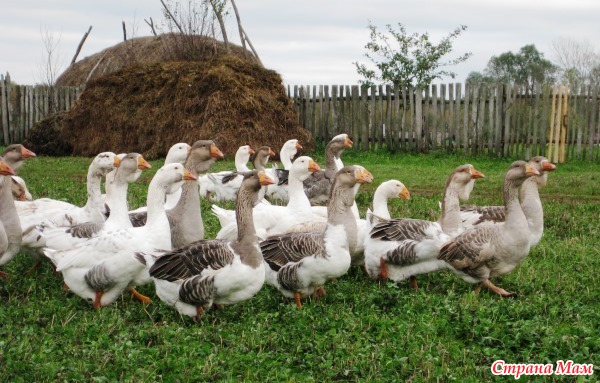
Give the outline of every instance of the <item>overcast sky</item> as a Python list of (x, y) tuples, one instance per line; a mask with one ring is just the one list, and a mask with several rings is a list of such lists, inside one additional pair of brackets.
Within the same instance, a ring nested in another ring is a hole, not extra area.
[[(490, 57), (510, 50), (516, 53), (523, 45), (534, 44), (547, 58), (552, 59), (551, 42), (559, 37), (590, 41), (599, 50), (598, 36), (600, 32), (600, 0), (434, 0), (424, 1), (380, 0), (359, 1), (347, 0), (237, 0), (243, 24), (265, 66), (280, 72), (286, 84), (355, 84), (359, 79), (353, 62), (362, 58), (369, 35), (367, 27), (369, 21), (383, 29), (386, 24), (403, 23), (409, 32), (429, 33), (436, 42), (461, 24), (469, 27), (454, 43), (454, 56), (472, 51), (473, 56), (466, 62), (452, 68), (458, 75), (455, 80), (448, 78), (441, 82), (463, 81), (470, 71), (483, 71)], [(93, 28), (78, 59), (83, 58), (122, 41), (123, 35), (121, 23), (125, 21), (129, 35), (141, 36), (150, 35), (150, 29), (143, 20), (152, 17), (156, 23), (163, 19), (160, 0), (3, 0), (0, 13), (0, 73), (9, 72), (13, 80), (21, 84), (31, 84), (45, 80), (40, 69), (45, 56), (42, 35), (47, 33), (60, 43), (58, 53), (64, 66), (69, 63), (81, 38), (91, 24)], [(233, 16), (228, 17), (228, 34), (236, 44), (239, 39)]]

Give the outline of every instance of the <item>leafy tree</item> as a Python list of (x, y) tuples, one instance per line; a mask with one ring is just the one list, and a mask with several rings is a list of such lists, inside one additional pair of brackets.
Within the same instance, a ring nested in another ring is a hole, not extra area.
[(399, 23), (397, 32), (390, 24), (386, 25), (388, 34), (379, 32), (376, 27), (369, 22), (370, 42), (366, 44), (367, 53), (363, 54), (375, 65), (375, 69), (354, 61), (358, 74), (365, 78), (359, 81), (363, 84), (372, 85), (376, 82), (387, 84), (392, 84), (396, 83), (402, 86), (425, 86), (430, 84), (433, 80), (447, 76), (454, 78), (456, 73), (442, 68), (458, 64), (467, 60), (473, 53), (466, 53), (457, 58), (442, 62), (443, 57), (452, 51), (453, 42), (467, 27), (462, 25), (446, 36), (437, 44), (432, 42), (428, 33), (421, 34), (415, 33), (409, 34), (403, 24)]
[(487, 65), (484, 74), (497, 82), (514, 82), (526, 85), (526, 93), (535, 89), (536, 85), (549, 81), (554, 81), (554, 75), (557, 67), (544, 57), (543, 53), (539, 52), (533, 44), (523, 46), (516, 54), (511, 51), (503, 53), (498, 56), (492, 56)]

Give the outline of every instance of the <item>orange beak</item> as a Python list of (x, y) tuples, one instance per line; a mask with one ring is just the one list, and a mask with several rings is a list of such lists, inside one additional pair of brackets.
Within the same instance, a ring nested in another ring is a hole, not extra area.
[(261, 186), (265, 186), (274, 184), (274, 180), (267, 175), (264, 171), (260, 171), (258, 174), (259, 178), (259, 182)]
[(410, 193), (406, 187), (405, 186), (401, 192), (400, 191), (399, 198), (407, 200), (411, 199), (410, 198)]
[(555, 165), (548, 161), (544, 161), (543, 160), (542, 165), (543, 170), (548, 171), (553, 171), (557, 169)]
[(114, 167), (117, 168), (120, 166), (121, 160), (119, 156), (115, 156), (113, 164)]
[(269, 156), (271, 157), (275, 157), (276, 154), (275, 153), (272, 149), (269, 149)]
[(140, 155), (138, 158), (137, 165), (138, 163), (138, 169), (140, 170), (144, 170), (151, 169), (151, 165)]
[(250, 147), (248, 152), (250, 155), (254, 155), (255, 153), (255, 151)]
[(345, 140), (345, 142), (344, 147), (347, 148), (351, 148), (353, 145), (353, 143), (349, 137), (347, 136)]
[(224, 156), (220, 149), (219, 149), (213, 144), (210, 149), (211, 157), (219, 159), (222, 159)]
[(484, 174), (480, 172), (474, 168), (472, 168), (471, 177), (471, 179), (485, 178)]
[(320, 167), (315, 161), (311, 160), (309, 161), (308, 170), (311, 172), (316, 172), (320, 170)]
[(297, 151), (298, 150), (304, 149), (303, 148), (299, 142), (297, 142), (295, 148), (296, 146)]
[(184, 169), (184, 171), (183, 180), (188, 181), (193, 180), (197, 180), (197, 177), (192, 174), (186, 169)]
[(531, 165), (526, 165), (526, 174), (529, 178), (530, 177), (534, 175), (540, 175), (540, 172), (536, 169), (530, 166)]
[(355, 178), (356, 176), (357, 183), (361, 184), (370, 183), (372, 182), (373, 178), (372, 174), (365, 169), (357, 169), (355, 173)]
[(7, 176), (13, 175), (15, 174), (12, 168), (5, 163), (4, 161), (0, 161), (0, 175)]
[(22, 145), (21, 154), (23, 158), (27, 158), (36, 157), (36, 154), (33, 152), (29, 150), (23, 146)]

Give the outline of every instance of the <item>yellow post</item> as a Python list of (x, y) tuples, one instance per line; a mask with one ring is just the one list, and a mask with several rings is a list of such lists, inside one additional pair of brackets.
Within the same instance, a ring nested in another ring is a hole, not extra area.
[(555, 135), (554, 139), (555, 145), (555, 149), (553, 152), (553, 158), (552, 162), (558, 163), (559, 159), (560, 139), (560, 134), (562, 123), (562, 103), (563, 85), (561, 84), (558, 89), (557, 111), (555, 121), (556, 126), (555, 127)]
[(561, 135), (560, 158), (560, 163), (565, 163), (565, 157), (566, 135), (567, 129), (568, 103), (569, 87), (569, 83), (565, 87), (564, 106), (561, 121), (562, 128), (561, 129)]
[(557, 92), (556, 84), (554, 84), (552, 90), (552, 107), (550, 119), (550, 131), (548, 143), (547, 158), (551, 159), (551, 156), (553, 144), (554, 127), (556, 96), (556, 90)]

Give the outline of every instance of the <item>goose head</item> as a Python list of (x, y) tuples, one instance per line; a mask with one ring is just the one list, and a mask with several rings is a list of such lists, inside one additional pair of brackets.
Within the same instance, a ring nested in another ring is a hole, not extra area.
[(220, 149), (215, 144), (212, 140), (199, 140), (192, 145), (190, 153), (186, 162), (186, 167), (196, 174), (206, 173), (216, 159), (222, 159), (224, 156)]
[(344, 187), (353, 188), (356, 184), (360, 184), (371, 183), (373, 179), (372, 174), (363, 167), (356, 165), (346, 166), (339, 170), (336, 175), (334, 182), (338, 184), (338, 187)]
[(549, 161), (546, 157), (540, 156), (535, 156), (528, 161), (528, 165), (529, 165), (539, 171), (540, 175), (535, 177), (536, 183), (540, 186), (545, 186), (547, 182), (548, 172), (556, 170), (556, 166)]
[(4, 151), (2, 155), (6, 163), (14, 170), (18, 170), (23, 164), (25, 159), (33, 157), (36, 157), (36, 154), (31, 151), (20, 144), (12, 144), (7, 147)]
[(477, 179), (485, 177), (483, 173), (475, 169), (473, 165), (469, 164), (465, 164), (455, 168), (448, 178), (446, 186), (446, 189), (453, 189), (458, 195), (459, 199), (464, 200), (468, 200), (473, 189), (476, 178)]
[(509, 169), (506, 174), (505, 179), (511, 182), (516, 186), (521, 186), (524, 181), (528, 178), (534, 176), (539, 176), (540, 172), (535, 168), (530, 165), (524, 161), (515, 161), (510, 165)]
[(239, 165), (245, 165), (250, 159), (251, 155), (255, 154), (255, 152), (251, 147), (250, 145), (243, 145), (245, 146), (240, 146), (236, 152), (235, 159), (236, 168)]
[(158, 183), (161, 187), (165, 189), (168, 194), (171, 194), (181, 187), (185, 181), (197, 180), (197, 177), (187, 170), (182, 164), (176, 163), (167, 164), (160, 168), (150, 183)]
[(290, 174), (294, 174), (296, 176), (302, 181), (306, 180), (311, 174), (311, 173), (319, 171), (320, 169), (319, 165), (310, 157), (306, 156), (301, 156), (296, 159), (293, 163), (290, 169)]
[(13, 176), (14, 174), (14, 170), (4, 161), (2, 157), (0, 157), (0, 175), (3, 176)]
[(387, 199), (392, 199), (399, 198), (407, 200), (411, 199), (410, 198), (410, 193), (406, 187), (403, 183), (397, 180), (388, 180), (380, 184), (376, 191), (377, 194), (380, 194)]
[(170, 148), (165, 159), (165, 164), (173, 163), (177, 162), (182, 164), (186, 162), (188, 156), (191, 150), (191, 146), (186, 143), (177, 143)]
[(283, 153), (291, 160), (297, 153), (297, 151), (302, 149), (301, 145), (297, 139), (292, 139), (285, 142), (280, 152), (280, 156), (283, 156), (282, 152)]
[(332, 138), (332, 140), (327, 144), (327, 150), (332, 152), (336, 158), (339, 158), (345, 149), (352, 147), (353, 143), (347, 134), (343, 133), (345, 134), (340, 134)]
[(151, 169), (151, 165), (145, 160), (141, 154), (137, 153), (128, 153), (119, 160), (119, 164), (116, 173), (124, 177), (127, 182), (134, 182), (138, 179), (141, 174), (143, 170)]
[(27, 200), (30, 201), (32, 200), (32, 196), (29, 192), (25, 184), (24, 180), (20, 177), (14, 175), (11, 177), (12, 181), (12, 190), (13, 196), (15, 200), (23, 201)]
[(120, 161), (115, 153), (111, 152), (102, 152), (97, 155), (92, 162), (90, 166), (90, 172), (93, 176), (101, 178), (106, 176), (109, 172), (118, 167)]
[(256, 151), (255, 157), (253, 161), (253, 166), (254, 164), (255, 169), (262, 170), (264, 169), (270, 157), (274, 157), (276, 155), (275, 154), (269, 146), (260, 146)]

